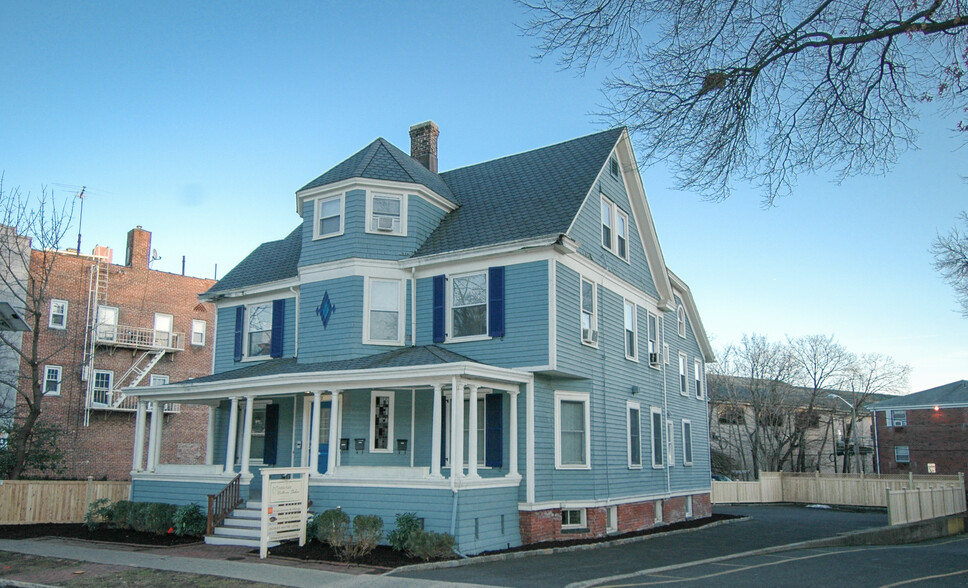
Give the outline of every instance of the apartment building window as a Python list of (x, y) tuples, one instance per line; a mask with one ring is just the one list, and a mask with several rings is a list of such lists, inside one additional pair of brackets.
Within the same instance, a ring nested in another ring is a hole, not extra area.
[(117, 331), (119, 319), (119, 308), (99, 305), (96, 312), (96, 336), (99, 341), (115, 341), (117, 337)]
[(398, 345), (403, 343), (403, 320), (401, 320), (401, 309), (404, 304), (402, 296), (404, 290), (400, 280), (369, 278), (366, 301), (367, 311), (365, 316), (367, 321), (365, 343)]
[(589, 403), (589, 395), (585, 393), (555, 392), (556, 468), (561, 469), (586, 469), (590, 467), (589, 453), (590, 449), (588, 432), (590, 428)]
[(370, 452), (388, 453), (392, 451), (390, 441), (393, 437), (394, 403), (394, 396), (392, 392), (374, 391), (371, 394), (370, 441)]
[(628, 261), (629, 255), (629, 216), (603, 195), (601, 195), (602, 247), (624, 260)]
[(397, 194), (375, 193), (369, 192), (367, 202), (367, 215), (368, 221), (367, 232), (384, 234), (405, 235), (406, 201), (405, 196)]
[(173, 347), (173, 316), (169, 314), (159, 313), (155, 313), (154, 318), (154, 345), (157, 347)]
[(617, 227), (617, 249), (616, 254), (622, 259), (627, 261), (629, 256), (628, 246), (629, 234), (629, 222), (628, 215), (621, 211), (617, 211), (616, 215)]
[(657, 326), (658, 323), (656, 314), (648, 313), (647, 317), (649, 365), (652, 367), (658, 368), (660, 364), (659, 351), (658, 327)]
[(637, 319), (636, 304), (627, 300), (624, 303), (624, 322), (625, 344), (625, 354), (627, 359), (637, 360)]
[(44, 395), (49, 396), (61, 396), (62, 371), (62, 367), (60, 366), (49, 365), (45, 367)]
[(895, 462), (898, 463), (910, 463), (910, 457), (909, 446), (894, 446)]
[(488, 319), (488, 295), (487, 272), (477, 272), (472, 274), (467, 274), (453, 277), (451, 281), (451, 333), (454, 338), (477, 336), (487, 334)]
[(660, 468), (664, 466), (663, 451), (663, 434), (662, 415), (661, 408), (651, 407), (651, 442), (652, 464), (654, 468)]
[(93, 402), (97, 404), (106, 405), (111, 404), (113, 377), (113, 371), (103, 370), (94, 370), (93, 393)]
[(434, 344), (449, 341), (481, 339), (488, 337), (503, 337), (505, 333), (505, 269), (502, 265), (480, 271), (453, 276), (439, 275), (433, 276), (433, 308), (432, 333)]
[(171, 378), (167, 375), (162, 375), (152, 374), (149, 378), (149, 385), (154, 386), (167, 385)]
[(246, 348), (248, 357), (270, 356), (271, 350), (271, 343), (273, 315), (273, 307), (271, 303), (252, 305), (247, 308), (246, 334), (247, 344)]
[(907, 426), (906, 410), (891, 410), (890, 413), (891, 427), (903, 427)]
[(683, 448), (683, 461), (684, 465), (689, 466), (693, 465), (692, 427), (691, 426), (691, 421), (683, 419), (682, 424)]
[(680, 394), (685, 396), (688, 395), (687, 380), (687, 355), (684, 353), (679, 353), (679, 372)]
[(671, 467), (675, 465), (675, 455), (674, 436), (675, 428), (673, 419), (667, 417), (666, 425), (667, 431), (667, 446), (668, 466)]
[(345, 203), (344, 194), (317, 199), (315, 202), (315, 209), (316, 221), (314, 224), (314, 239), (320, 239), (342, 235), (344, 230), (344, 215)]
[(561, 527), (563, 530), (572, 529), (584, 529), (586, 526), (586, 509), (562, 509), (561, 514)]
[(678, 335), (683, 338), (687, 337), (686, 336), (686, 323), (685, 312), (683, 306), (679, 305), (677, 309), (677, 323)]
[(201, 346), (205, 345), (207, 325), (206, 321), (202, 320), (194, 319), (192, 320), (191, 343), (192, 345)]
[(597, 345), (598, 336), (597, 323), (597, 288), (594, 283), (582, 277), (580, 294), (581, 298), (581, 338), (582, 342), (590, 345)]
[(695, 381), (696, 397), (700, 399), (703, 398), (704, 382), (704, 372), (702, 360), (696, 359), (694, 363), (694, 375)]
[(602, 240), (602, 246), (609, 251), (613, 251), (613, 204), (602, 196), (601, 203)]
[(67, 323), (68, 308), (69, 304), (67, 300), (53, 299), (50, 301), (49, 320), (49, 327), (55, 329), (66, 329)]
[(627, 401), (627, 427), (628, 449), (628, 464), (629, 468), (642, 468), (641, 447), (641, 433), (640, 406), (638, 402)]

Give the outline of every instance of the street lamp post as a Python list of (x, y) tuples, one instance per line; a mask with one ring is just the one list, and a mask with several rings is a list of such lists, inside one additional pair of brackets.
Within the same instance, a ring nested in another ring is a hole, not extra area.
[[(854, 443), (854, 450), (855, 466), (858, 474), (862, 473), (861, 472), (860, 457), (859, 453), (858, 438), (858, 432), (856, 416), (856, 410), (855, 405), (849, 402), (838, 394), (831, 393), (827, 394), (829, 398), (836, 398), (842, 401), (850, 407), (852, 412), (852, 435)], [(845, 441), (845, 451), (847, 450)]]

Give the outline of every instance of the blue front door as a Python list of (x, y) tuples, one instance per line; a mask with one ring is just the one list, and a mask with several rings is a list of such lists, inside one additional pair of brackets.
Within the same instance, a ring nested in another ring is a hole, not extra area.
[(331, 411), (331, 402), (320, 402), (319, 432), (318, 461), (318, 471), (325, 474), (328, 468), (330, 419)]

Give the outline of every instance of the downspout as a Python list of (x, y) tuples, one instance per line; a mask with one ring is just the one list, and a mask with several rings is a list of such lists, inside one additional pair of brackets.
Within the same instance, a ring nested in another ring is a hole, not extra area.
[(299, 296), (294, 287), (289, 287), (290, 292), (294, 293), (295, 301), (294, 306), (295, 306), (294, 329), (294, 356), (298, 358), (298, 352), (299, 336), (298, 332), (299, 328)]
[(416, 347), (416, 288), (415, 267), (411, 267), (411, 343), (411, 347)]
[[(880, 476), (879, 447), (877, 436), (877, 411), (872, 411), (872, 425), (873, 439), (875, 455), (875, 466), (877, 475)], [(885, 418), (887, 414), (885, 411)]]

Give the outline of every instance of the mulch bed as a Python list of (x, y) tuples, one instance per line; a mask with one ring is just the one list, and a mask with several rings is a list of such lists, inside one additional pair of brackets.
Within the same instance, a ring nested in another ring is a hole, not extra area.
[[(298, 541), (287, 541), (269, 550), (270, 556), (285, 557), (307, 561), (340, 562), (337, 552), (328, 544), (317, 540), (308, 541), (303, 547), (299, 547)], [(386, 545), (380, 545), (362, 558), (347, 563), (369, 567), (386, 568), (394, 568), (423, 562), (423, 560), (407, 557), (403, 552), (397, 551)], [(258, 553), (257, 549), (254, 553)]]
[(26, 525), (0, 525), (0, 538), (9, 539), (28, 539), (44, 537), (57, 537), (149, 546), (174, 546), (201, 542), (201, 537), (179, 536), (173, 533), (164, 535), (130, 530), (102, 527), (90, 532), (83, 524), (28, 524)]

